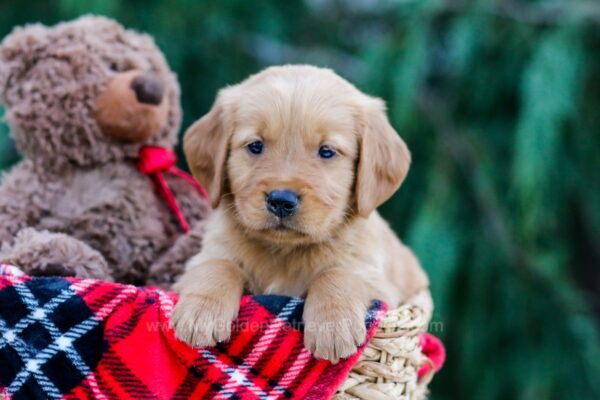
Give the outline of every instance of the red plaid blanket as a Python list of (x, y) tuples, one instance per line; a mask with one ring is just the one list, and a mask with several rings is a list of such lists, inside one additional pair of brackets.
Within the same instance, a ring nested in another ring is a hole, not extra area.
[[(301, 317), (304, 304), (300, 299), (280, 296), (244, 296), (231, 341), (212, 348), (193, 349), (175, 339), (169, 325), (169, 318), (176, 299), (175, 294), (154, 289), (75, 278), (45, 277), (32, 278), (24, 275), (14, 267), (0, 265), (0, 398), (9, 399), (203, 399), (329, 399), (342, 382), (361, 352), (335, 365), (313, 358), (303, 345)], [(365, 316), (370, 338), (384, 311), (384, 305), (376, 302)]]

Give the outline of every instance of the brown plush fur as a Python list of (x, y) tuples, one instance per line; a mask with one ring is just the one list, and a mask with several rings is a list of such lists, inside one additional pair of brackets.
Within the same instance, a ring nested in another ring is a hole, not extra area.
[[(308, 66), (271, 67), (238, 85), (221, 90), (211, 111), (188, 130), (184, 140), (185, 153), (195, 176), (211, 190), (213, 206), (218, 207), (208, 222), (203, 250), (188, 262), (186, 271), (175, 287), (181, 296), (173, 314), (172, 323), (178, 338), (195, 345), (212, 345), (229, 337), (231, 320), (237, 315), (240, 297), (245, 288), (251, 292), (304, 296), (305, 345), (318, 357), (334, 361), (352, 354), (365, 339), (364, 315), (372, 299), (382, 299), (394, 307), (428, 287), (428, 279), (412, 252), (397, 239), (393, 232), (374, 209), (396, 192), (407, 173), (411, 157), (407, 147), (388, 122), (383, 101), (365, 95), (331, 71)], [(284, 188), (300, 193), (300, 208), (292, 217), (280, 220), (266, 210), (266, 193)], [(251, 154), (246, 145), (257, 140), (263, 140), (265, 150), (259, 155)], [(319, 158), (318, 150), (323, 144), (335, 150), (337, 155), (330, 159)]]
[[(6, 107), (11, 134), (25, 159), (4, 176), (0, 188), (0, 225), (1, 259), (17, 264), (30, 273), (45, 274), (56, 272), (140, 284), (148, 282), (167, 285), (181, 272), (181, 263), (200, 249), (201, 221), (208, 211), (207, 203), (190, 185), (179, 178), (167, 176), (184, 214), (195, 231), (188, 235), (181, 235), (177, 224), (162, 199), (155, 194), (153, 182), (135, 168), (135, 159), (143, 145), (171, 147), (176, 143), (180, 122), (179, 87), (162, 54), (149, 36), (125, 29), (115, 22), (102, 17), (85, 16), (74, 21), (50, 27), (37, 24), (15, 29), (0, 45), (0, 100)], [(140, 75), (151, 76), (165, 88), (160, 104), (142, 104), (133, 93), (131, 82)]]

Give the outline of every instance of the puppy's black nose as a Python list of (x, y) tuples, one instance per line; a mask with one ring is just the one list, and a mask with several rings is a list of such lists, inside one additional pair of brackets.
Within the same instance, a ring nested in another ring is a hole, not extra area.
[(293, 215), (297, 210), (299, 203), (299, 198), (297, 194), (289, 190), (277, 190), (270, 192), (267, 196), (267, 208), (269, 212), (281, 218), (287, 217)]
[(153, 105), (158, 105), (161, 103), (164, 93), (164, 84), (156, 77), (150, 74), (143, 74), (136, 77), (131, 83), (131, 89), (135, 92), (137, 100), (141, 103)]

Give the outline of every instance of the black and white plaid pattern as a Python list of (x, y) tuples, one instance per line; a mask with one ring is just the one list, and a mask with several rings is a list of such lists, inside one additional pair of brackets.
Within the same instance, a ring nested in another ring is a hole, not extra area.
[(14, 400), (37, 398), (57, 399), (81, 382), (95, 367), (101, 357), (103, 345), (103, 335), (101, 322), (94, 314), (66, 280), (59, 278), (42, 278), (17, 284), (0, 291), (0, 331), (4, 332), (0, 339), (0, 382)]

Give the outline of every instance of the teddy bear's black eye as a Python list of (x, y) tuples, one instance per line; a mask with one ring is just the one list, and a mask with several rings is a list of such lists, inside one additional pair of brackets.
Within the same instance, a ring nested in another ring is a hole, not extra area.
[(257, 155), (262, 153), (263, 151), (264, 145), (262, 141), (258, 140), (247, 145), (248, 151), (253, 154)]
[(110, 70), (114, 72), (118, 72), (118, 67), (117, 63), (113, 62), (109, 64), (109, 66)]
[(329, 159), (335, 156), (336, 154), (336, 152), (332, 149), (329, 147), (324, 145), (319, 148), (319, 152), (318, 153), (321, 158), (325, 159)]

